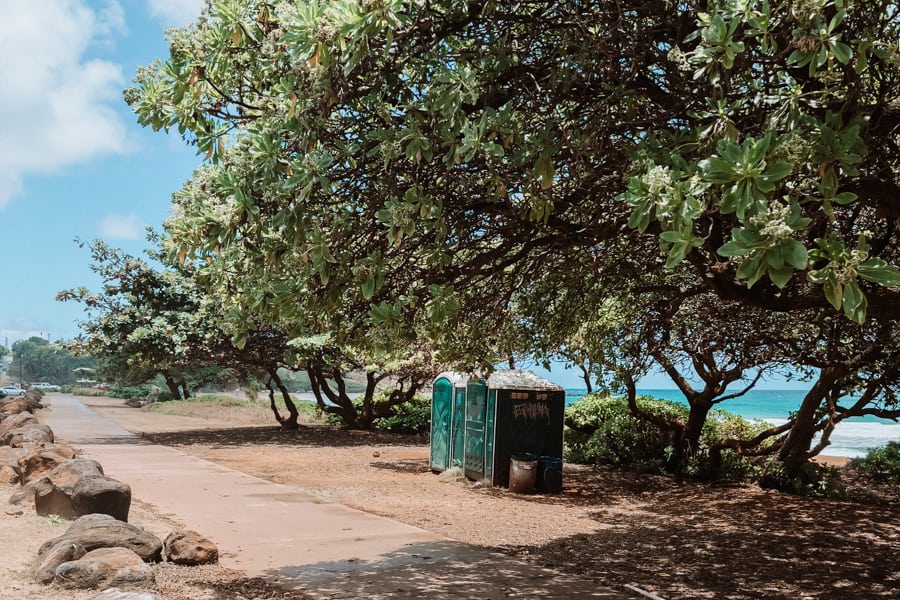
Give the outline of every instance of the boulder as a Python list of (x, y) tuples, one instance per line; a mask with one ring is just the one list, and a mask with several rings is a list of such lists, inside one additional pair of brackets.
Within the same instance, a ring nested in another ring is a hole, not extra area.
[(73, 519), (88, 514), (108, 514), (120, 520), (126, 521), (130, 507), (131, 495), (130, 486), (104, 476), (102, 467), (97, 461), (85, 459), (71, 459), (65, 461), (53, 469), (46, 477), (29, 483), (28, 487), (33, 488), (36, 513), (41, 516), (54, 515), (69, 519)]
[[(0, 440), (4, 439), (10, 431), (29, 425), (39, 423), (38, 419), (32, 414), (26, 412), (9, 416), (0, 421)], [(0, 445), (8, 445), (8, 442), (4, 442)]]
[(65, 461), (76, 457), (75, 450), (67, 446), (52, 444), (45, 444), (44, 446), (35, 448), (18, 458), (18, 464), (23, 484), (37, 478), (45, 476), (60, 464)]
[(5, 415), (13, 415), (26, 412), (33, 413), (34, 411), (43, 407), (40, 401), (40, 395), (30, 394), (27, 391), (24, 396), (18, 397), (11, 397), (0, 399), (0, 414)]
[(32, 447), (43, 444), (52, 444), (54, 441), (54, 436), (52, 430), (49, 426), (41, 424), (33, 424), (12, 430), (8, 433), (6, 438), (0, 438), (0, 442), (15, 448), (23, 448)]
[(13, 448), (6, 446), (0, 446), (0, 465), (6, 465), (14, 467), (18, 470), (18, 458), (26, 453), (27, 449), (17, 448)]
[(17, 505), (25, 502), (32, 502), (38, 494), (46, 494), (53, 486), (52, 482), (46, 477), (41, 477), (32, 480), (22, 486), (21, 490), (11, 495), (7, 501), (11, 504)]
[(103, 476), (88, 476), (79, 478), (73, 489), (71, 498), (76, 516), (95, 514), (104, 514), (109, 515), (121, 521), (127, 522), (131, 500), (131, 489), (129, 485)]
[(216, 563), (218, 559), (218, 549), (214, 543), (197, 532), (190, 530), (181, 530), (169, 534), (164, 541), (164, 557), (170, 562), (181, 565), (195, 565)]
[(47, 475), (56, 486), (71, 491), (80, 478), (88, 476), (103, 476), (104, 472), (101, 464), (95, 460), (74, 458), (66, 460), (58, 465), (51, 471)]
[(53, 484), (49, 478), (43, 478), (32, 483), (34, 490), (35, 513), (40, 516), (46, 516), (55, 515), (67, 519), (75, 519), (78, 515), (75, 510), (72, 499), (71, 492), (57, 486)]
[(101, 548), (88, 552), (78, 559), (60, 564), (56, 569), (53, 583), (69, 589), (86, 589), (119, 585), (131, 587), (151, 587), (155, 585), (155, 577), (151, 568), (132, 550), (121, 547)]
[(5, 485), (11, 485), (19, 483), (19, 473), (17, 468), (3, 463), (0, 467), (0, 484)]
[(86, 553), (99, 548), (110, 548), (121, 547), (131, 549), (146, 562), (157, 562), (161, 560), (162, 541), (154, 535), (134, 526), (104, 514), (93, 514), (79, 517), (64, 534), (43, 543), (31, 568), (31, 575), (37, 582), (46, 583), (53, 581), (58, 567), (63, 563), (79, 559)]
[(109, 588), (91, 597), (89, 600), (166, 600), (161, 596), (147, 592), (136, 592), (119, 590), (118, 588)]

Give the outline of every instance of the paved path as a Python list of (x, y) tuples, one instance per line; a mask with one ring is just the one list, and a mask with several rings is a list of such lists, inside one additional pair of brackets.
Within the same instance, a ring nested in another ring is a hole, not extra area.
[(539, 598), (551, 599), (592, 598), (618, 599), (635, 597), (610, 590), (502, 555), (442, 537), (427, 531), (307, 495), (294, 487), (265, 481), (145, 440), (107, 420), (71, 396), (53, 393), (49, 398), (51, 409), (43, 418), (57, 438), (83, 450), (85, 457), (99, 461), (107, 475), (131, 485), (133, 496), (171, 518), (210, 537), (220, 548), (222, 565), (255, 576), (264, 577), (290, 589), (302, 589), (314, 598), (439, 598), (462, 599)]

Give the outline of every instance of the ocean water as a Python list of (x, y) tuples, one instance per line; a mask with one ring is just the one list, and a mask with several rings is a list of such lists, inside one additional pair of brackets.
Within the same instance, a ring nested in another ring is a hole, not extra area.
[[(870, 449), (883, 446), (892, 441), (900, 442), (900, 423), (867, 416), (851, 418), (837, 425), (830, 438), (830, 444), (821, 454), (833, 456), (856, 457), (864, 456)], [(744, 396), (726, 401), (716, 407), (749, 419), (760, 419), (776, 425), (787, 421), (789, 413), (798, 409), (805, 394), (805, 390), (752, 390)], [(680, 391), (671, 389), (638, 389), (639, 394), (686, 404), (684, 397)], [(585, 389), (567, 389), (567, 404), (570, 404), (585, 394)]]

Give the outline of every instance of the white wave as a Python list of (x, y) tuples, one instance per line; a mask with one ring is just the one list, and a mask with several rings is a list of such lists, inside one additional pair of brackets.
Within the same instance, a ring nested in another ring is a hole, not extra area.
[[(865, 456), (869, 450), (887, 445), (891, 441), (900, 442), (900, 423), (891, 423), (846, 421), (838, 424), (829, 439), (830, 444), (820, 453), (824, 455), (854, 458)], [(782, 425), (785, 420), (766, 419), (765, 421), (773, 425)], [(812, 445), (817, 444), (820, 436), (816, 436)]]

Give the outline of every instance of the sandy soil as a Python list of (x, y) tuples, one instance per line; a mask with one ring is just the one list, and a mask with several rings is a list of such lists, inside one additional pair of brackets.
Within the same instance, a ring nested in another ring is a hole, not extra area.
[[(713, 486), (685, 483), (664, 476), (638, 476), (611, 469), (565, 465), (563, 494), (522, 496), (464, 481), (448, 480), (429, 471), (426, 441), (385, 434), (344, 431), (314, 423), (293, 432), (277, 429), (267, 408), (226, 408), (195, 403), (168, 403), (149, 408), (181, 413), (176, 415), (123, 407), (120, 400), (87, 397), (83, 401), (129, 429), (151, 439), (259, 477), (304, 488), (308, 492), (466, 542), (492, 548), (617, 589), (630, 584), (667, 598), (893, 598), (900, 586), (900, 495), (895, 487), (882, 492), (875, 503), (851, 503), (799, 498), (750, 486)], [(222, 580), (238, 574), (178, 572), (162, 576), (177, 594), (166, 598), (239, 598), (220, 594)], [(23, 562), (13, 564), (4, 579), (26, 586), (22, 572), (34, 550), (17, 546)], [(33, 521), (37, 538), (49, 524), (20, 515), (15, 521)], [(290, 598), (269, 589), (246, 597)], [(4, 530), (11, 517), (2, 514)], [(45, 596), (52, 600), (79, 596)]]

